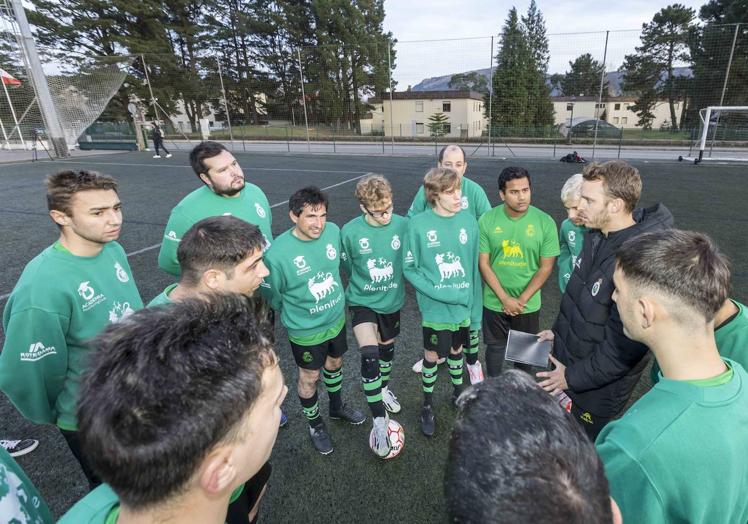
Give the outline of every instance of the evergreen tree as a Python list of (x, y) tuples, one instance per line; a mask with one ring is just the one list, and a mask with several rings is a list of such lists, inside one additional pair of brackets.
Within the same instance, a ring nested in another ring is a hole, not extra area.
[(485, 94), (489, 92), (488, 80), (485, 76), (477, 72), (469, 72), (452, 75), (448, 84), (451, 89), (460, 90), (470, 90)]
[(442, 112), (438, 112), (433, 114), (428, 118), (428, 122), (427, 126), (432, 137), (441, 137), (446, 135), (447, 133), (446, 125), (450, 124), (449, 123), (449, 117)]
[(676, 102), (685, 98), (685, 94), (681, 88), (682, 84), (674, 76), (675, 63), (689, 60), (687, 44), (691, 25), (695, 15), (693, 10), (680, 4), (672, 4), (657, 12), (650, 23), (642, 25), (641, 45), (636, 48), (636, 52), (625, 57), (623, 66), (624, 76), (624, 90), (637, 93), (638, 99), (632, 108), (639, 117), (639, 126), (651, 127), (653, 116), (652, 110), (659, 100), (666, 99), (669, 105), (671, 127), (678, 130), (680, 120), (675, 108)]
[[(604, 73), (605, 68), (603, 64), (594, 59), (590, 53), (586, 53), (581, 55), (569, 62), (570, 70), (558, 78), (559, 84), (562, 91), (565, 96), (598, 96), (601, 75)], [(604, 86), (604, 92), (607, 92), (607, 79)]]
[(699, 123), (698, 110), (709, 106), (719, 105), (736, 27), (728, 24), (740, 24), (724, 98), (723, 106), (748, 106), (748, 94), (745, 87), (748, 83), (748, 11), (745, 0), (712, 0), (700, 8), (699, 17), (705, 24), (691, 27), (689, 48), (692, 61), (693, 81), (690, 89), (691, 97), (687, 114), (687, 125), (697, 127)]
[(493, 79), (493, 95), (491, 104), (486, 104), (493, 127), (511, 127), (513, 132), (523, 132), (528, 128), (536, 128), (551, 125), (553, 121), (553, 106), (550, 97), (550, 90), (545, 80), (548, 64), (548, 46), (543, 16), (532, 1), (526, 17), (520, 21), (516, 8), (511, 8), (502, 31)]

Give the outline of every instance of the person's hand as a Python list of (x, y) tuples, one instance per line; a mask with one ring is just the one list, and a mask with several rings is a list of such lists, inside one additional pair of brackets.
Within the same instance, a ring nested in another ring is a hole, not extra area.
[(510, 316), (514, 316), (518, 315), (522, 313), (524, 309), (524, 304), (517, 299), (511, 297), (507, 297), (506, 299), (501, 301), (502, 303), (503, 312)]
[(541, 341), (546, 340), (553, 342), (555, 337), (555, 336), (552, 330), (544, 330), (538, 333), (537, 334), (537, 335)]
[(552, 395), (556, 395), (569, 388), (565, 377), (565, 366), (551, 355), (549, 355), (551, 362), (555, 365), (555, 369), (551, 371), (539, 372), (535, 374), (538, 378), (547, 378), (537, 384)]

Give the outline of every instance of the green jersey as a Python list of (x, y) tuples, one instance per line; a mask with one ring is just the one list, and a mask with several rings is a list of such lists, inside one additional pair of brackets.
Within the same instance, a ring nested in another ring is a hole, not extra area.
[[(741, 364), (744, 369), (748, 369), (748, 311), (745, 305), (734, 300), (732, 301), (738, 309), (738, 313), (715, 330), (715, 341), (720, 355), (724, 358), (728, 358)], [(660, 380), (660, 368), (656, 360), (654, 359), (651, 370), (651, 380), (654, 385)]]
[(370, 225), (363, 214), (349, 222), (341, 229), (342, 249), (341, 260), (343, 268), (350, 277), (346, 293), (346, 301), (349, 305), (364, 306), (382, 314), (394, 313), (402, 308), (405, 298), (404, 282), (402, 272), (402, 258), (401, 247), (407, 228), (407, 219), (395, 214), (389, 224), (377, 227)]
[(102, 484), (89, 493), (76, 503), (73, 507), (68, 510), (58, 522), (58, 524), (115, 524), (119, 515), (120, 507), (119, 500), (115, 492), (106, 484)]
[(0, 521), (9, 523), (52, 524), (54, 520), (47, 506), (38, 491), (20, 467), (4, 448), (0, 447)]
[(564, 292), (574, 268), (577, 258), (581, 252), (583, 247), (583, 238), (587, 228), (583, 226), (577, 226), (568, 218), (562, 222), (560, 230), (560, 253), (557, 261), (559, 285), (562, 294)]
[(722, 375), (700, 384), (663, 379), (635, 403), (623, 417), (608, 424), (596, 439), (596, 448), (604, 464), (611, 495), (621, 510), (624, 522), (641, 523), (748, 523), (748, 461), (744, 460), (748, 438), (748, 373), (736, 362), (725, 360), (730, 369)]
[[(480, 237), (480, 253), (488, 253), (491, 266), (503, 289), (510, 297), (517, 298), (525, 289), (539, 268), (541, 257), (554, 257), (559, 255), (559, 241), (555, 223), (549, 215), (533, 206), (529, 206), (527, 212), (515, 219), (507, 215), (504, 203), (485, 213), (479, 221)], [(504, 311), (501, 302), (494, 292), (487, 286), (483, 287), (483, 304), (488, 309), (499, 312)], [(526, 303), (523, 313), (531, 313), (539, 310), (541, 306), (541, 294), (539, 289)]]
[(240, 192), (238, 197), (230, 198), (217, 195), (209, 187), (204, 186), (192, 192), (182, 199), (172, 211), (165, 230), (158, 258), (158, 266), (169, 274), (180, 276), (180, 270), (177, 258), (177, 249), (183, 235), (197, 222), (205, 218), (216, 216), (231, 215), (258, 226), (265, 238), (267, 246), (272, 240), (272, 232), (271, 227), (272, 215), (267, 198), (262, 190), (254, 184), (246, 183), (244, 189)]
[(155, 297), (148, 303), (147, 307), (152, 307), (162, 305), (171, 304), (173, 303), (169, 296), (172, 291), (179, 285), (175, 283), (168, 286), (161, 293)]
[(76, 257), (58, 243), (44, 250), (26, 266), (8, 301), (4, 312), (3, 323), (6, 338), (0, 358), (0, 388), (24, 416), (36, 423), (56, 423), (61, 429), (76, 430), (75, 412), (80, 381), (91, 349), (88, 344), (107, 324), (117, 322), (143, 306), (124, 251), (116, 241), (106, 244), (98, 255), (91, 257)]
[(280, 235), (266, 253), (264, 260), (270, 273), (261, 286), (262, 293), (273, 309), (281, 312), (281, 321), (288, 331), (290, 340), (298, 345), (314, 345), (333, 338), (340, 332), (345, 322), (344, 306), (344, 292), (339, 273), (341, 248), (340, 231), (337, 225), (328, 222), (319, 238), (307, 241), (297, 238), (291, 229)]
[(403, 267), (405, 276), (415, 289), (423, 326), (439, 330), (455, 330), (460, 327), (469, 325), (472, 329), (479, 329), (482, 315), (481, 288), (477, 257), (478, 239), (478, 226), (472, 215), (460, 212), (450, 217), (442, 217), (430, 209), (411, 218), (405, 237)]
[[(462, 198), (462, 210), (466, 211), (473, 216), (477, 220), (486, 212), (490, 210), (491, 206), (485, 192), (481, 186), (475, 182), (463, 176), (461, 188)], [(407, 217), (410, 218), (430, 208), (425, 198), (425, 194), (423, 185), (421, 185), (407, 213)]]

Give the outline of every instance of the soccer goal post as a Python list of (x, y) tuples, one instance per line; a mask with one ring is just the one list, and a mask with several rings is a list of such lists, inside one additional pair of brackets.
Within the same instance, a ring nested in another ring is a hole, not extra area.
[[(696, 164), (706, 161), (741, 162), (748, 162), (748, 106), (710, 106), (699, 111), (701, 125), (699, 137), (699, 147), (697, 156), (678, 156), (679, 161), (685, 160), (692, 161)], [(708, 155), (704, 155), (711, 135), (712, 145), (717, 138), (726, 144), (732, 145), (730, 152), (735, 156), (713, 156), (711, 146)], [(739, 151), (741, 141), (745, 143), (745, 151)]]

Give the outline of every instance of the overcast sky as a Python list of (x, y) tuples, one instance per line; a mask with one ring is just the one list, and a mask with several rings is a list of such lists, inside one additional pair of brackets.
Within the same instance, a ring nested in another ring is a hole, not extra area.
[[(395, 79), (398, 83), (396, 90), (403, 90), (409, 85), (414, 85), (425, 78), (489, 67), (491, 58), (491, 35), (499, 35), (510, 7), (515, 6), (521, 15), (525, 13), (530, 1), (509, 2), (502, 0), (385, 0), (385, 30), (392, 32), (397, 40)], [(639, 31), (643, 23), (649, 22), (657, 11), (672, 3), (661, 0), (629, 0), (625, 2), (607, 1), (602, 2), (559, 0), (552, 2), (536, 0), (545, 18), (551, 54), (550, 73), (563, 72), (568, 69), (568, 62), (581, 54), (588, 52), (601, 62), (605, 48), (605, 31), (609, 30), (608, 52), (605, 61), (609, 69), (617, 69), (622, 63), (624, 55), (632, 52), (639, 43)], [(680, 0), (679, 2), (697, 11), (706, 1)], [(441, 41), (417, 42), (424, 40), (437, 40)]]

